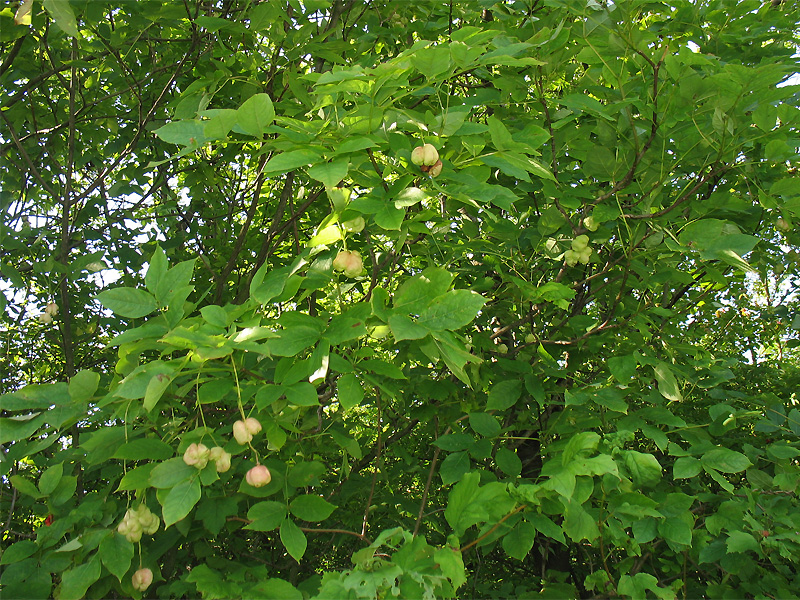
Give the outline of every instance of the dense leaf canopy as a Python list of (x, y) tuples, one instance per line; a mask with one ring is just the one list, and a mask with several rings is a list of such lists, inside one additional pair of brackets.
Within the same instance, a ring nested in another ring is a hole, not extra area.
[(454, 1), (256, 0), (173, 1), (27, 0), (0, 10), (0, 309), (0, 541), (0, 595), (17, 598), (159, 598), (797, 597), (796, 558), (800, 552), (800, 415), (796, 403), (798, 304), (800, 93), (796, 80), (800, 9), (795, 1), (495, 0)]

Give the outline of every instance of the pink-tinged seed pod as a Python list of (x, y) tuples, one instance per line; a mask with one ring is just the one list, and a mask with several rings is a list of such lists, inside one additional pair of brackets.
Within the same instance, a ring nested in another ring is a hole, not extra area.
[(416, 147), (411, 154), (411, 159), (412, 163), (418, 166), (433, 166), (439, 159), (439, 154), (435, 147), (431, 144), (426, 144)]
[(351, 252), (349, 259), (346, 266), (345, 265), (344, 274), (348, 277), (356, 277), (362, 273), (363, 269), (363, 261), (359, 253), (355, 252)]
[(231, 455), (222, 448), (220, 447), (213, 447), (210, 451), (209, 459), (215, 463), (216, 472), (220, 473), (227, 472), (231, 466)]
[(244, 423), (247, 430), (251, 435), (255, 435), (262, 430), (262, 426), (256, 418), (251, 417), (246, 419), (245, 419)]
[(188, 465), (193, 466), (199, 470), (203, 469), (207, 464), (209, 456), (209, 449), (204, 444), (198, 443), (194, 443), (189, 446), (185, 452), (183, 458), (184, 462)]
[(148, 568), (144, 568), (136, 571), (132, 577), (132, 586), (138, 591), (144, 591), (152, 584), (153, 578), (153, 572)]
[(246, 475), (246, 482), (250, 485), (257, 488), (267, 485), (271, 480), (271, 475), (266, 466), (258, 465), (249, 470)]
[(253, 436), (248, 430), (245, 421), (239, 420), (234, 423), (233, 428), (233, 435), (237, 442), (241, 445), (246, 445), (252, 440)]
[(443, 168), (443, 164), (441, 160), (437, 160), (430, 168), (427, 173), (432, 177), (436, 177), (441, 174)]
[(48, 304), (47, 304), (44, 310), (44, 313), (48, 314), (52, 317), (57, 316), (59, 313), (59, 308), (57, 304), (53, 302), (52, 302)]
[(334, 270), (341, 271), (346, 269), (350, 259), (350, 252), (345, 250), (339, 251), (333, 262), (333, 266)]

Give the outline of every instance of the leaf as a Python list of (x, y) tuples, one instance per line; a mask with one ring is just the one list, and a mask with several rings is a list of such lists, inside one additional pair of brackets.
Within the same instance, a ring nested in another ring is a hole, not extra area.
[(622, 575), (619, 580), (618, 589), (619, 594), (630, 597), (634, 600), (643, 600), (654, 597), (663, 600), (675, 600), (675, 593), (669, 588), (662, 588), (657, 585), (658, 581), (653, 575), (646, 573), (637, 573), (632, 576), (626, 575)]
[(636, 375), (637, 361), (633, 355), (624, 355), (626, 356), (610, 357), (607, 362), (612, 375), (619, 383), (627, 383)]
[(280, 526), (287, 516), (286, 506), (284, 503), (272, 501), (262, 501), (252, 506), (247, 514), (247, 518), (253, 521), (244, 528), (258, 531), (270, 531), (275, 529)]
[(306, 521), (315, 522), (322, 521), (328, 518), (337, 507), (330, 503), (320, 496), (311, 494), (307, 494), (296, 497), (291, 503), (289, 507), (292, 514), (302, 520)]
[[(476, 515), (471, 505), (473, 500), (477, 493), (480, 474), (476, 472), (465, 473), (460, 482), (456, 484), (450, 492), (446, 509), (444, 514), (447, 521), (458, 537), (462, 536), (467, 528), (473, 524), (473, 519)], [(478, 511), (479, 518), (485, 511)]]
[(194, 120), (187, 119), (168, 123), (152, 132), (164, 141), (168, 143), (194, 148), (198, 147), (206, 142), (205, 133), (205, 126), (203, 122), (199, 120)]
[(480, 412), (478, 413), (469, 413), (469, 419), (470, 427), (477, 433), (487, 438), (492, 438), (498, 435), (501, 430), (501, 426), (497, 419), (489, 414)]
[(701, 461), (696, 458), (692, 457), (680, 457), (675, 462), (673, 466), (673, 479), (692, 478), (698, 475), (702, 469)]
[(77, 600), (84, 597), (89, 587), (99, 579), (102, 571), (100, 559), (95, 553), (91, 559), (71, 569), (64, 571), (61, 576), (61, 582), (59, 600)]
[(162, 514), (166, 528), (186, 517), (199, 500), (201, 496), (201, 488), (199, 478), (195, 477), (181, 482), (176, 485), (169, 491), (162, 504)]
[(228, 325), (228, 314), (225, 309), (217, 305), (208, 305), (203, 307), (200, 311), (205, 321), (210, 324), (219, 327), (226, 328)]
[(488, 395), (487, 410), (498, 410), (503, 411), (509, 408), (515, 404), (521, 395), (523, 382), (519, 380), (506, 380), (495, 384), (490, 390)]
[(356, 376), (352, 374), (344, 374), (337, 380), (337, 395), (340, 405), (344, 411), (348, 411), (361, 403), (364, 397), (364, 392), (362, 387)]
[(315, 406), (319, 405), (319, 400), (316, 389), (314, 386), (307, 382), (299, 382), (284, 389), (287, 401), (291, 404), (297, 406)]
[(601, 535), (595, 519), (580, 505), (571, 501), (566, 507), (563, 530), (573, 541), (578, 542), (585, 539), (591, 542)]
[(150, 380), (145, 391), (143, 406), (148, 412), (152, 410), (163, 395), (163, 394), (173, 381), (169, 374), (157, 373)]
[(636, 451), (629, 450), (624, 452), (624, 463), (630, 474), (635, 485), (640, 486), (649, 486), (654, 485), (660, 481), (662, 469), (656, 458), (650, 454), (646, 454)]
[(14, 21), (15, 25), (25, 25), (27, 26), (31, 24), (31, 13), (33, 6), (35, 0), (22, 0), (14, 16)]
[(194, 467), (186, 464), (182, 457), (176, 457), (160, 463), (154, 467), (149, 476), (149, 484), (156, 488), (162, 489), (172, 488), (179, 483), (183, 482), (198, 472)]
[(486, 302), (484, 298), (472, 290), (453, 290), (436, 298), (421, 313), (416, 323), (433, 331), (450, 330), (456, 330), (470, 323), (475, 317)]
[(319, 164), (309, 168), (307, 172), (310, 177), (323, 183), (326, 188), (336, 188), (341, 181), (345, 179), (348, 173), (349, 165), (349, 160), (345, 159), (340, 159), (332, 162)]
[(506, 553), (513, 558), (522, 561), (532, 548), (535, 540), (536, 530), (534, 526), (526, 521), (520, 521), (512, 530), (503, 537), (502, 546)]
[(78, 37), (78, 31), (76, 19), (73, 11), (68, 0), (44, 0), (43, 5), (58, 26), (63, 31), (69, 36), (74, 37)]
[(117, 459), (138, 461), (145, 460), (166, 460), (174, 455), (174, 451), (172, 447), (159, 439), (154, 437), (136, 439), (126, 443), (119, 447), (114, 453), (112, 457)]
[(86, 370), (81, 370), (70, 379), (69, 386), (69, 393), (72, 400), (79, 403), (88, 401), (94, 394), (98, 387), (100, 379), (100, 374)]
[(9, 479), (14, 488), (16, 488), (19, 492), (37, 499), (43, 497), (43, 495), (35, 485), (31, 481), (24, 477), (19, 475), (12, 475)]
[(46, 496), (50, 495), (55, 489), (62, 477), (63, 473), (63, 463), (59, 463), (50, 467), (44, 471), (39, 480), (38, 488), (41, 493)]
[(281, 541), (290, 555), (299, 563), (305, 553), (307, 546), (307, 542), (306, 537), (300, 528), (290, 519), (286, 519), (281, 523), (279, 533)]
[(658, 362), (654, 368), (655, 377), (657, 381), (658, 389), (662, 396), (668, 400), (681, 402), (683, 399), (679, 386), (675, 377), (667, 363), (662, 362)]
[(154, 297), (145, 290), (133, 288), (115, 288), (98, 293), (96, 297), (104, 306), (119, 316), (130, 318), (140, 318), (146, 316), (156, 310), (157, 304)]
[(267, 347), (273, 356), (294, 356), (301, 351), (311, 347), (317, 343), (321, 337), (318, 329), (305, 326), (296, 326), (289, 329), (285, 329), (280, 332), (279, 337), (271, 339), (267, 342)]
[(761, 550), (757, 541), (752, 535), (743, 531), (731, 531), (726, 541), (726, 548), (729, 553), (741, 553), (749, 551), (752, 551), (761, 556)]
[(24, 540), (8, 545), (0, 558), (0, 565), (5, 565), (19, 562), (34, 554), (38, 550), (39, 546), (32, 540)]
[(466, 571), (463, 560), (461, 551), (457, 549), (446, 546), (434, 551), (433, 559), (438, 566), (444, 576), (450, 580), (454, 589), (457, 589), (467, 581)]
[(448, 485), (460, 480), (462, 476), (470, 470), (471, 466), (468, 452), (456, 452), (447, 456), (442, 462), (440, 468), (440, 475), (444, 485)]
[(121, 582), (123, 578), (130, 568), (134, 553), (134, 545), (115, 531), (113, 531), (101, 541), (99, 548), (99, 552), (103, 565)]
[(403, 315), (391, 315), (388, 320), (388, 324), (396, 341), (411, 340), (421, 339), (427, 336), (431, 331), (423, 326), (418, 324), (407, 316)]
[(668, 541), (684, 546), (691, 546), (692, 540), (692, 526), (686, 521), (678, 517), (668, 517), (658, 523), (658, 533)]
[(313, 150), (305, 149), (280, 153), (272, 157), (266, 164), (263, 171), (265, 174), (282, 173), (288, 172), (320, 161), (320, 154)]
[(237, 123), (246, 134), (259, 138), (261, 138), (266, 129), (273, 121), (275, 117), (275, 113), (272, 101), (268, 94), (264, 93), (257, 93), (249, 98), (237, 109), (236, 114)]
[(717, 470), (726, 473), (737, 473), (743, 471), (752, 464), (748, 458), (742, 453), (723, 447), (718, 447), (704, 453), (700, 460), (703, 466)]
[(522, 463), (516, 452), (508, 448), (499, 448), (496, 453), (495, 457), (495, 461), (498, 467), (507, 475), (513, 478), (519, 477), (522, 469)]

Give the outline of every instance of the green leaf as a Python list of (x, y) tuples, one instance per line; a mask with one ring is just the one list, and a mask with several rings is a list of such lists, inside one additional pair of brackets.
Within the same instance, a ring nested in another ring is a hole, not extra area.
[(64, 31), (68, 36), (75, 37), (79, 35), (75, 16), (70, 4), (69, 0), (43, 0), (44, 7), (62, 31)]
[(319, 164), (309, 168), (307, 172), (310, 177), (323, 183), (326, 188), (334, 188), (338, 186), (340, 182), (347, 177), (350, 162), (346, 159), (340, 159), (332, 162)]
[(633, 600), (644, 600), (655, 597), (664, 600), (675, 600), (675, 593), (669, 588), (662, 588), (657, 586), (658, 580), (653, 575), (646, 573), (637, 573), (633, 576), (623, 575), (620, 578), (617, 590), (622, 595), (629, 597)]
[(5, 565), (19, 562), (34, 554), (38, 550), (39, 546), (32, 540), (24, 540), (8, 545), (0, 558), (0, 565)]
[(690, 523), (679, 517), (668, 517), (658, 523), (658, 533), (668, 541), (684, 546), (691, 546), (692, 540), (692, 527)]
[(518, 380), (506, 380), (495, 384), (490, 390), (488, 395), (487, 410), (498, 410), (503, 411), (514, 405), (520, 397), (522, 390), (522, 381)]
[(485, 304), (486, 300), (474, 291), (468, 290), (453, 290), (433, 300), (421, 313), (416, 323), (433, 331), (450, 330), (456, 330), (470, 323)]
[(405, 315), (391, 315), (388, 320), (388, 324), (396, 341), (421, 339), (427, 336), (431, 331), (423, 326), (418, 324)]
[(198, 147), (206, 142), (204, 122), (198, 120), (187, 119), (168, 123), (152, 132), (164, 141), (168, 143), (194, 148)]
[(299, 496), (292, 501), (289, 507), (292, 514), (300, 519), (305, 521), (316, 522), (322, 521), (328, 518), (337, 507), (330, 503), (320, 496), (311, 494)]
[(391, 231), (399, 230), (402, 224), (406, 214), (404, 208), (399, 208), (393, 203), (387, 203), (383, 204), (373, 217), (375, 224), (383, 229)]
[(236, 113), (237, 123), (246, 134), (259, 138), (261, 138), (266, 129), (273, 121), (275, 117), (275, 111), (270, 97), (265, 93), (257, 93), (249, 98), (237, 109)]
[(516, 452), (507, 448), (499, 448), (496, 453), (495, 460), (498, 467), (507, 475), (513, 478), (519, 477), (522, 469), (522, 463)]
[(317, 151), (308, 149), (297, 150), (280, 153), (272, 157), (266, 164), (263, 171), (265, 174), (282, 173), (289, 172), (301, 167), (316, 163), (320, 160), (320, 155)]
[(279, 533), (281, 541), (289, 554), (299, 563), (305, 553), (307, 546), (307, 542), (306, 537), (300, 528), (290, 519), (286, 519), (281, 523)]
[(612, 357), (607, 362), (612, 375), (621, 383), (628, 383), (636, 374), (637, 361), (633, 355), (625, 355), (627, 356)]
[(702, 469), (701, 461), (696, 458), (692, 457), (680, 457), (675, 462), (673, 466), (673, 479), (692, 478), (698, 475)]
[(59, 463), (50, 467), (44, 471), (39, 480), (38, 488), (41, 493), (46, 496), (50, 495), (55, 489), (63, 475), (63, 463)]
[(495, 417), (486, 413), (469, 413), (469, 419), (470, 427), (477, 433), (488, 438), (492, 438), (498, 435), (501, 430), (501, 426)]
[(43, 495), (35, 485), (31, 481), (24, 477), (19, 475), (12, 475), (9, 479), (11, 483), (19, 492), (37, 499), (43, 497)]
[(571, 501), (566, 507), (563, 530), (573, 541), (578, 542), (585, 539), (591, 542), (600, 536), (600, 531), (594, 518), (581, 506)]
[(287, 516), (286, 504), (273, 501), (262, 501), (252, 506), (247, 514), (247, 518), (253, 521), (244, 528), (259, 531), (270, 531), (275, 529), (280, 526)]
[(445, 514), (445, 518), (458, 537), (462, 536), (468, 527), (475, 523), (474, 518), (482, 519), (484, 515), (488, 516), (485, 510), (480, 507), (473, 507), (473, 500), (477, 495), (480, 476), (479, 472), (471, 472), (465, 474), (450, 492)]
[(86, 370), (81, 370), (70, 379), (69, 386), (69, 392), (70, 396), (74, 402), (86, 402), (92, 397), (97, 390), (100, 379), (100, 374)]
[(462, 476), (470, 470), (471, 466), (468, 452), (456, 452), (447, 456), (442, 462), (440, 468), (440, 475), (445, 486), (460, 480)]
[(143, 406), (148, 412), (152, 410), (163, 395), (163, 394), (173, 381), (169, 374), (156, 373), (149, 381), (146, 388), (143, 402)]
[(199, 500), (201, 496), (201, 488), (199, 478), (195, 477), (181, 482), (171, 489), (164, 500), (162, 506), (162, 514), (166, 528), (186, 517)]
[(164, 460), (173, 456), (174, 452), (173, 448), (159, 439), (154, 437), (136, 439), (126, 443), (119, 447), (114, 453), (112, 457), (118, 459), (139, 461), (146, 460)]
[(513, 558), (522, 561), (532, 548), (535, 540), (536, 530), (534, 526), (528, 522), (524, 521), (519, 521), (510, 532), (503, 537), (502, 546), (506, 553)]
[(301, 351), (311, 347), (317, 343), (321, 337), (319, 329), (306, 326), (296, 326), (291, 328), (280, 331), (279, 337), (271, 339), (267, 342), (267, 346), (271, 354), (275, 356), (294, 356)]
[(737, 473), (743, 471), (752, 464), (748, 458), (742, 453), (723, 447), (718, 447), (704, 453), (700, 460), (703, 466), (726, 473)]
[(123, 578), (130, 568), (134, 553), (134, 545), (115, 531), (104, 538), (100, 544), (99, 548), (99, 552), (103, 565), (121, 582)]
[(668, 400), (680, 402), (683, 398), (677, 381), (668, 364), (663, 362), (658, 362), (654, 368), (654, 373), (657, 381), (658, 389), (662, 396)]
[(315, 406), (319, 405), (319, 400), (316, 389), (314, 386), (307, 382), (299, 382), (284, 389), (287, 400), (290, 404), (297, 406)]
[(660, 465), (657, 460), (653, 455), (631, 450), (623, 451), (625, 466), (628, 470), (635, 485), (644, 487), (654, 485), (660, 481), (662, 470)]
[(536, 529), (544, 535), (564, 544), (565, 540), (562, 528), (556, 524), (548, 517), (544, 515), (535, 513), (536, 514), (526, 514), (525, 519), (532, 523)]
[(160, 489), (172, 488), (178, 484), (187, 480), (193, 475), (197, 473), (197, 469), (185, 463), (182, 457), (176, 457), (160, 463), (154, 467), (150, 474), (149, 483), (154, 487)]
[(364, 392), (362, 387), (356, 376), (352, 374), (344, 374), (337, 380), (337, 395), (340, 405), (344, 411), (348, 411), (362, 402), (364, 397)]
[(446, 547), (436, 549), (433, 555), (433, 559), (444, 576), (450, 580), (454, 589), (457, 589), (467, 581), (466, 570), (463, 562), (462, 553), (458, 549), (445, 546)]
[(61, 575), (61, 582), (59, 600), (78, 600), (84, 597), (89, 587), (99, 579), (102, 572), (100, 558), (95, 554), (91, 559), (71, 569), (64, 571)]
[(731, 531), (726, 541), (726, 548), (729, 553), (741, 553), (749, 551), (752, 551), (761, 556), (761, 550), (757, 541), (752, 535), (743, 531)]
[(96, 297), (104, 306), (119, 316), (130, 318), (140, 318), (146, 316), (151, 313), (158, 307), (155, 299), (151, 294), (144, 290), (132, 288), (115, 288), (99, 293)]

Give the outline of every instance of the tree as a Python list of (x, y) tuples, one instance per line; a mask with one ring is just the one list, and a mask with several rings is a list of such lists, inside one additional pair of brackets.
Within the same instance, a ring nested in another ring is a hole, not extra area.
[(2, 540), (0, 590), (9, 597), (409, 597), (790, 597), (800, 593), (794, 562), (797, 552), (800, 412), (793, 405), (797, 372), (796, 299), (798, 90), (789, 78), (795, 73), (799, 8), (792, 2), (509, 1), (368, 3), (345, 0), (130, 2), (47, 0), (0, 11), (2, 263)]

